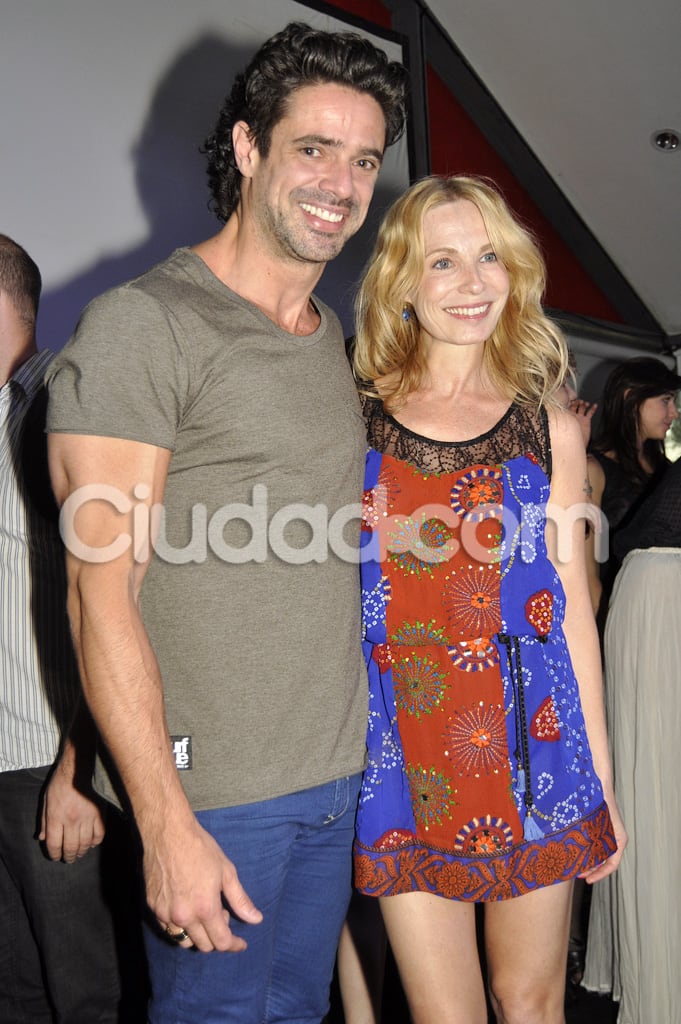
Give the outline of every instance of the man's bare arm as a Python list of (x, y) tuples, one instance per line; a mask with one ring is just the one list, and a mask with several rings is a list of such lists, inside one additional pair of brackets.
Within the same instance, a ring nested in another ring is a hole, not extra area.
[(175, 767), (165, 716), (162, 681), (156, 659), (139, 612), (138, 598), (151, 556), (151, 548), (142, 556), (125, 537), (133, 538), (133, 506), (162, 503), (171, 452), (154, 446), (120, 439), (53, 433), (49, 439), (50, 472), (57, 500), (62, 507), (62, 531), (67, 548), (68, 604), (70, 621), (86, 700), (101, 734), (117, 766), (131, 802), (144, 847), (144, 869), (148, 903), (162, 926), (175, 931), (185, 930), (199, 950), (241, 950), (246, 944), (229, 930), (230, 915), (223, 905), (223, 896), (233, 912), (249, 923), (258, 923), (262, 917), (240, 885), (235, 868), (209, 834), (199, 826), (184, 793)]

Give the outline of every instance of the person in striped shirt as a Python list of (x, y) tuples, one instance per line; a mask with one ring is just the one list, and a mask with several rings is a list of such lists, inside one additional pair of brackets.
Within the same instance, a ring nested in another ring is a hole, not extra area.
[[(4, 925), (0, 929), (0, 1020), (84, 1024), (118, 1021), (121, 990), (113, 917), (106, 900), (102, 877), (103, 813), (89, 785), (94, 750), (94, 728), (80, 699), (80, 686), (66, 618), (64, 556), (47, 466), (44, 373), (54, 354), (37, 348), (35, 326), (41, 286), (40, 270), (22, 246), (0, 234), (0, 903)], [(125, 1021), (137, 1020), (132, 1009)]]

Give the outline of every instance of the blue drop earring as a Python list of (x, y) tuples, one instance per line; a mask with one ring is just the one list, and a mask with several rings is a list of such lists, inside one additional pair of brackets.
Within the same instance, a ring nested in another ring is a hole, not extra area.
[(411, 317), (410, 311), (406, 305), (403, 308), (401, 316), (404, 321), (406, 322), (410, 321)]

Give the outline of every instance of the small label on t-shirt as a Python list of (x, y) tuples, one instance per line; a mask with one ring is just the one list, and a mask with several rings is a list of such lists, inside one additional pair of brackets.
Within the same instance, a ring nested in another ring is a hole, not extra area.
[(171, 739), (176, 768), (179, 770), (188, 770), (192, 769), (192, 736), (170, 736)]

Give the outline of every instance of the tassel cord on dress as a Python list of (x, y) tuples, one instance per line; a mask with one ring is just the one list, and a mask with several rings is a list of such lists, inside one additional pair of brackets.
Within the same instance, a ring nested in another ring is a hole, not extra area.
[[(526, 839), (534, 839), (543, 837), (543, 833), (536, 823), (532, 811), (534, 804), (530, 763), (529, 745), (523, 675), (519, 636), (498, 633), (497, 638), (506, 648), (510, 677), (516, 703), (516, 735), (517, 743), (514, 755), (517, 761), (517, 772), (518, 792), (523, 794), (523, 800), (526, 810), (526, 816), (524, 826), (524, 835)], [(546, 642), (546, 637), (540, 636), (536, 638), (541, 642)]]

